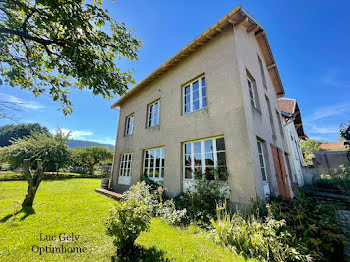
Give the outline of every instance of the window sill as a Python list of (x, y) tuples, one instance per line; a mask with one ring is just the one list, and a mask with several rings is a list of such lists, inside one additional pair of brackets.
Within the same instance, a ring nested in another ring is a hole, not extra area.
[(160, 124), (150, 127), (146, 127), (146, 130), (151, 130), (158, 129), (159, 130), (160, 128)]
[(208, 107), (207, 106), (200, 109), (190, 112), (186, 113), (183, 113), (182, 116), (185, 116), (190, 115), (197, 112), (207, 111)]

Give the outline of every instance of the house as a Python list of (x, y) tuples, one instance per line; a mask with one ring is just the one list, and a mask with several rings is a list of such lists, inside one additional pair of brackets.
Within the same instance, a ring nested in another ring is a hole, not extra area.
[(290, 178), (292, 182), (297, 184), (301, 187), (304, 186), (304, 182), (303, 171), (302, 167), (304, 164), (304, 159), (302, 151), (300, 144), (300, 139), (306, 139), (306, 136), (304, 132), (300, 110), (297, 101), (294, 99), (281, 98), (283, 99), (279, 99), (279, 104), (280, 108), (283, 118), (283, 128), (288, 149), (289, 154), (286, 157), (287, 163), (287, 167), (291, 175)]
[(171, 195), (175, 195), (193, 186), (194, 176), (193, 171), (206, 172), (205, 170), (216, 168), (226, 168), (229, 174), (228, 183), (230, 190), (230, 200), (235, 204), (249, 205), (251, 198), (265, 197), (270, 193), (290, 197), (291, 193), (285, 158), (287, 149), (284, 145), (284, 139), (278, 98), (285, 94), (275, 62), (263, 27), (241, 6), (238, 6), (187, 45), (144, 79), (111, 106), (120, 109), (116, 145), (111, 183), (114, 191), (121, 192), (139, 181), (142, 175), (146, 174), (153, 180), (163, 184)]

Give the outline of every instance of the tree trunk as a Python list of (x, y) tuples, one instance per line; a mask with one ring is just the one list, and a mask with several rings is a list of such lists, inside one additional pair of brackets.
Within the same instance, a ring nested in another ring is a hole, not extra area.
[(32, 207), (36, 192), (44, 176), (44, 174), (41, 160), (37, 158), (37, 170), (36, 170), (33, 175), (30, 171), (30, 162), (29, 158), (24, 160), (23, 172), (28, 182), (28, 186), (27, 193), (21, 207)]
[(89, 171), (90, 175), (93, 175), (94, 168), (93, 164), (91, 167), (90, 165)]

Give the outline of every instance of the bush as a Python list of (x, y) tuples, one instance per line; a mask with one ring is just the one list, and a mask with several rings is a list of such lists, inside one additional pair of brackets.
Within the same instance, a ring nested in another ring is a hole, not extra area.
[(228, 190), (223, 183), (217, 179), (213, 180), (196, 179), (194, 184), (193, 189), (181, 194), (174, 198), (174, 202), (177, 209), (186, 209), (188, 218), (187, 219), (187, 223), (195, 223), (203, 227), (211, 226), (210, 221), (212, 219), (216, 219), (216, 205), (219, 203), (223, 203), (229, 199), (229, 194)]
[(214, 228), (213, 233), (216, 242), (230, 247), (235, 254), (240, 254), (247, 258), (255, 258), (261, 261), (278, 261), (282, 262), (287, 261), (311, 261), (311, 257), (309, 255), (305, 255), (305, 248), (300, 245), (298, 249), (289, 246), (288, 239), (292, 239), (292, 235), (286, 231), (282, 230), (282, 227), (286, 225), (284, 220), (274, 220), (271, 215), (267, 216), (265, 220), (259, 220), (252, 216), (245, 220), (238, 214), (234, 214), (232, 217), (226, 210), (226, 206), (218, 208), (217, 206), (217, 220), (210, 220)]
[(177, 210), (173, 201), (174, 200), (168, 200), (163, 203), (162, 204), (161, 202), (159, 207), (156, 211), (156, 216), (173, 224), (174, 225), (179, 225), (185, 223), (186, 219), (187, 209)]
[(117, 247), (118, 255), (123, 256), (130, 256), (134, 250), (134, 242), (141, 232), (146, 230), (149, 228), (151, 216), (149, 206), (138, 202), (135, 200), (131, 200), (127, 201), (117, 202), (115, 206), (111, 208), (109, 212), (109, 216), (105, 224), (106, 230), (107, 235), (114, 237), (113, 243)]
[[(287, 221), (282, 228), (295, 237), (288, 239), (288, 244), (293, 247), (297, 248), (299, 245), (303, 245), (314, 260), (319, 261), (339, 261), (342, 255), (343, 241), (341, 230), (338, 225), (338, 219), (336, 215), (337, 206), (324, 201), (312, 199), (311, 197), (307, 197), (303, 191), (299, 190), (295, 199), (287, 199), (280, 197), (271, 197), (271, 212), (274, 219)], [(268, 212), (267, 211), (266, 207), (260, 203), (256, 203), (260, 214)]]

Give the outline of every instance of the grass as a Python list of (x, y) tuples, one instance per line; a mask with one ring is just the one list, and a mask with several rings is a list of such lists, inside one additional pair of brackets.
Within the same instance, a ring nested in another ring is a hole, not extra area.
[[(45, 172), (45, 175), (44, 180), (55, 180), (59, 179), (76, 178), (101, 178), (105, 176), (101, 173), (95, 172), (93, 175), (76, 173), (68, 172)], [(24, 175), (21, 173), (9, 171), (0, 171), (0, 181), (22, 181), (26, 180)]]
[[(108, 214), (108, 210), (114, 201), (93, 191), (94, 188), (99, 187), (100, 179), (64, 179), (43, 181), (38, 190), (33, 209), (20, 210), (20, 205), (26, 191), (27, 183), (23, 181), (0, 182), (0, 261), (106, 261), (110, 261), (116, 251), (112, 243), (112, 239), (105, 234), (103, 223)], [(199, 229), (192, 227), (185, 229), (171, 226), (158, 219), (152, 219), (150, 231), (142, 233), (137, 242), (143, 250), (145, 261), (245, 261), (240, 257), (235, 255), (225, 248), (215, 244)], [(87, 253), (81, 254), (59, 254), (45, 253), (41, 255), (32, 251), (32, 246), (61, 246), (62, 244), (66, 247), (87, 247)], [(80, 235), (79, 241), (62, 242), (56, 241), (40, 241), (40, 232), (44, 235), (53, 235), (57, 236), (61, 233)]]

